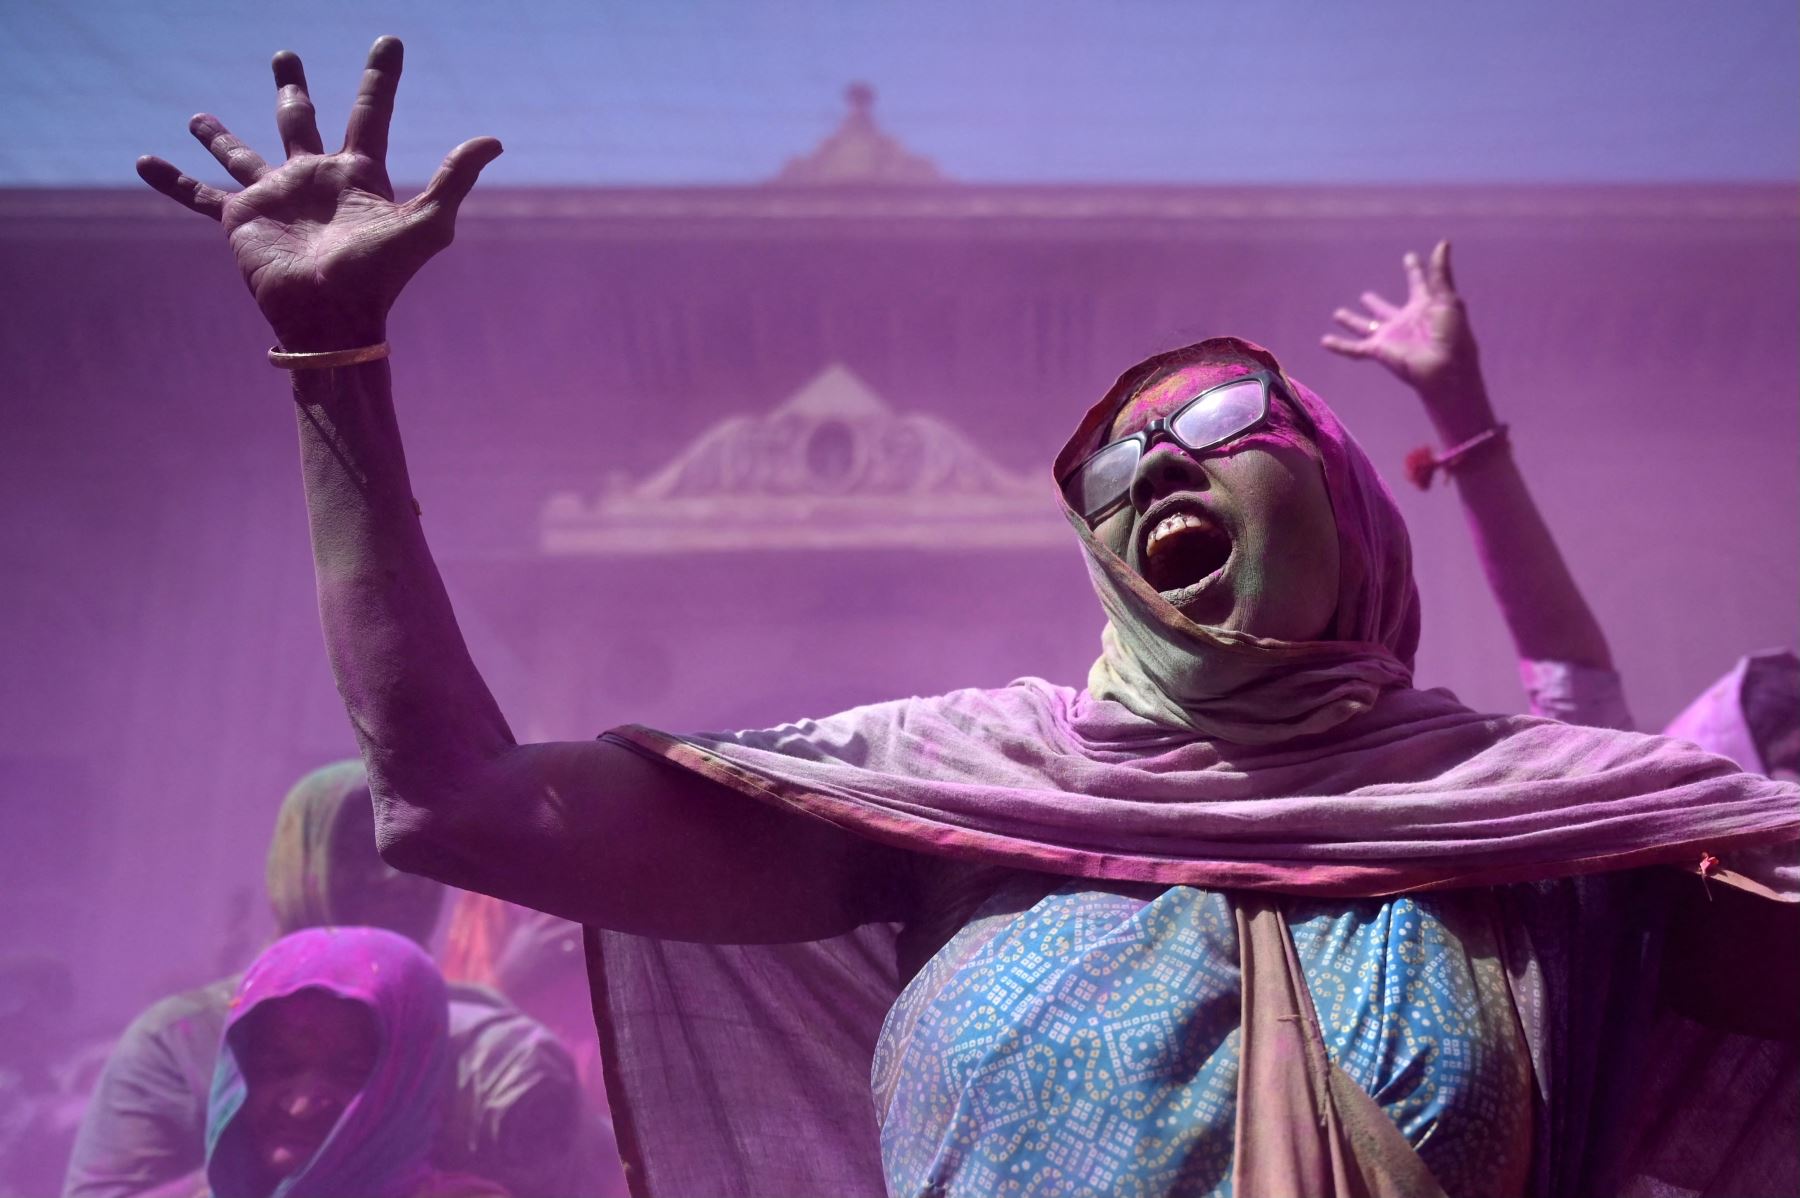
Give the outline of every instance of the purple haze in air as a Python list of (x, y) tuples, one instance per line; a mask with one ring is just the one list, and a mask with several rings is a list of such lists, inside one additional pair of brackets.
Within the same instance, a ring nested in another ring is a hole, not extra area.
[[(963, 32), (889, 34), (872, 17), (700, 4), (664, 17), (510, 8), (507, 29), (383, 20), (410, 42), (395, 131), (396, 175), (421, 179), (455, 140), (493, 131), (509, 148), (467, 207), (457, 244), (415, 281), (391, 322), (396, 391), (426, 523), (476, 657), (521, 738), (585, 737), (623, 719), (680, 728), (762, 724), (873, 700), (1035, 674), (1078, 683), (1095, 653), (1100, 619), (1072, 541), (956, 547), (684, 548), (625, 555), (542, 553), (544, 506), (564, 491), (593, 503), (615, 475), (641, 483), (725, 420), (770, 412), (832, 364), (843, 364), (891, 409), (947, 421), (1003, 470), (1041, 479), (1074, 420), (1120, 369), (1154, 349), (1224, 331), (1264, 342), (1339, 410), (1391, 478), (1427, 428), (1415, 400), (1376, 368), (1330, 358), (1316, 347), (1332, 309), (1369, 287), (1396, 292), (1400, 252), (1452, 235), (1494, 396), (1533, 487), (1610, 639), (1641, 725), (1656, 728), (1746, 650), (1793, 643), (1800, 576), (1795, 244), (1792, 5), (1751, 5), (1727, 22), (1676, 5), (1595, 8), (1550, 26), (1546, 4), (1456, 27), (1401, 19), (1417, 6), (1177, 15), (1172, 6), (1056, 11), (1042, 23), (973, 15)], [(325, 124), (334, 123), (371, 33), (363, 17), (294, 31), (256, 10), (219, 16), (219, 37), (176, 43), (167, 11), (94, 3), (0, 41), (0, 90), (19, 136), (0, 156), (0, 182), (107, 189), (0, 191), (0, 387), (11, 422), (1, 445), (8, 684), (0, 704), (0, 944), (66, 963), (76, 991), (56, 1014), (74, 1032), (109, 1033), (151, 999), (240, 967), (269, 932), (259, 879), (276, 802), (292, 779), (352, 748), (319, 642), (285, 381), (261, 359), (269, 337), (212, 226), (136, 185), (129, 162), (141, 150), (200, 165), (182, 122), (204, 106), (268, 149), (267, 53), (287, 42), (305, 53)], [(1405, 492), (1426, 614), (1419, 677), (1485, 709), (1521, 708), (1510, 649), (1448, 491)], [(855, 189), (785, 198), (753, 186), (830, 130), (851, 77), (878, 85), (877, 119), (953, 178), (940, 208)], [(648, 182), (721, 185), (596, 193), (516, 185)], [(831, 484), (855, 488), (855, 450)], [(1194, 79), (1235, 82), (1191, 100)]]

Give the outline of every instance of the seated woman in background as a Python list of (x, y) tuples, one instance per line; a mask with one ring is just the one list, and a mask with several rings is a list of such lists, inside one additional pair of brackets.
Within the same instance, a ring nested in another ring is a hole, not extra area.
[[(555, 1036), (489, 989), (451, 984), (448, 1033), (457, 1067), (446, 1082), (452, 1092), (434, 1159), (443, 1165), (492, 1177), (520, 1198), (600, 1198), (625, 1192), (609, 1124), (583, 1098), (575, 1064)], [(231, 976), (157, 1002), (135, 1019), (112, 1050), (82, 1118), (63, 1191), (70, 1198), (143, 1198), (187, 1192), (204, 1159), (208, 1093), (230, 1004), (241, 979)], [(431, 940), (445, 892), (442, 885), (388, 868), (375, 853), (373, 808), (363, 764), (350, 760), (317, 769), (298, 781), (282, 801), (267, 859), (267, 894), (278, 935), (313, 927), (360, 925), (383, 928), (423, 945)]]
[(205, 1174), (208, 1193), (219, 1198), (293, 1198), (355, 1195), (373, 1198), (504, 1198), (506, 1190), (472, 1175), (442, 1173), (431, 1166), (430, 1155), (444, 1118), (450, 1056), (446, 983), (429, 957), (405, 937), (376, 928), (318, 928), (295, 933), (274, 943), (251, 965), (234, 997), (209, 1101)]

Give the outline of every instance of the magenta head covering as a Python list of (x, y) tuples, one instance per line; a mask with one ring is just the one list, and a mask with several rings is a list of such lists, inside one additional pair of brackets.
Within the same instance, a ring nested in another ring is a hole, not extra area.
[(1286, 375), (1272, 354), (1251, 342), (1223, 336), (1158, 355), (1131, 368), (1086, 415), (1056, 460), (1058, 479), (1103, 443), (1115, 416), (1143, 384), (1174, 368), (1196, 363), (1219, 363), (1221, 379), (1260, 368), (1276, 373), (1320, 462), (1336, 525), (1340, 548), (1339, 587), (1331, 641), (1286, 643), (1193, 623), (1094, 536), (1086, 523), (1064, 503), (1064, 512), (1082, 540), (1092, 579), (1108, 615), (1102, 655), (1090, 674), (1089, 689), (1098, 697), (1116, 700), (1146, 718), (1231, 741), (1258, 743), (1326, 730), (1369, 708), (1382, 689), (1409, 685), (1420, 629), (1420, 604), (1412, 573), (1409, 537), (1399, 510), (1369, 459), (1322, 400)]
[(380, 1045), (369, 1078), (313, 1157), (270, 1190), (271, 1198), (408, 1198), (429, 1176), (428, 1155), (442, 1118), (449, 1069), (448, 1006), (445, 982), (431, 959), (411, 940), (383, 929), (357, 928), (311, 928), (278, 939), (247, 969), (231, 1007), (209, 1101), (206, 1176), (215, 1198), (253, 1198), (259, 1174), (243, 1113), (247, 1089), (237, 1056), (247, 1049), (245, 1020), (258, 1006), (312, 987), (362, 1005), (372, 1017)]

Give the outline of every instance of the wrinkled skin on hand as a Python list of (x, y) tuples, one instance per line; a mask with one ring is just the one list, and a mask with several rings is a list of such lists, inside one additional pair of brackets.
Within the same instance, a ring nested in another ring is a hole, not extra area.
[(419, 196), (397, 203), (385, 164), (389, 130), (404, 52), (398, 38), (382, 37), (371, 49), (340, 150), (325, 154), (300, 58), (289, 51), (278, 52), (272, 63), (277, 91), (276, 121), (286, 160), (273, 167), (210, 114), (195, 115), (188, 128), (244, 189), (230, 193), (202, 184), (163, 159), (147, 155), (136, 163), (139, 175), (156, 190), (223, 225), (240, 272), (284, 348), (304, 353), (365, 345), (384, 339), (386, 314), (411, 276), (453, 239), (456, 212), (484, 167), (502, 152), (498, 140), (486, 136), (456, 146)]

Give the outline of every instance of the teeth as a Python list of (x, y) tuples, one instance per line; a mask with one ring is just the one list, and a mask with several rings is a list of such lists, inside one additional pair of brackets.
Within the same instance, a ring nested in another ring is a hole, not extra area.
[(1186, 513), (1178, 513), (1165, 518), (1156, 525), (1146, 542), (1146, 554), (1154, 553), (1162, 540), (1178, 532), (1188, 528), (1199, 528), (1204, 529), (1210, 527), (1209, 523), (1200, 517)]

